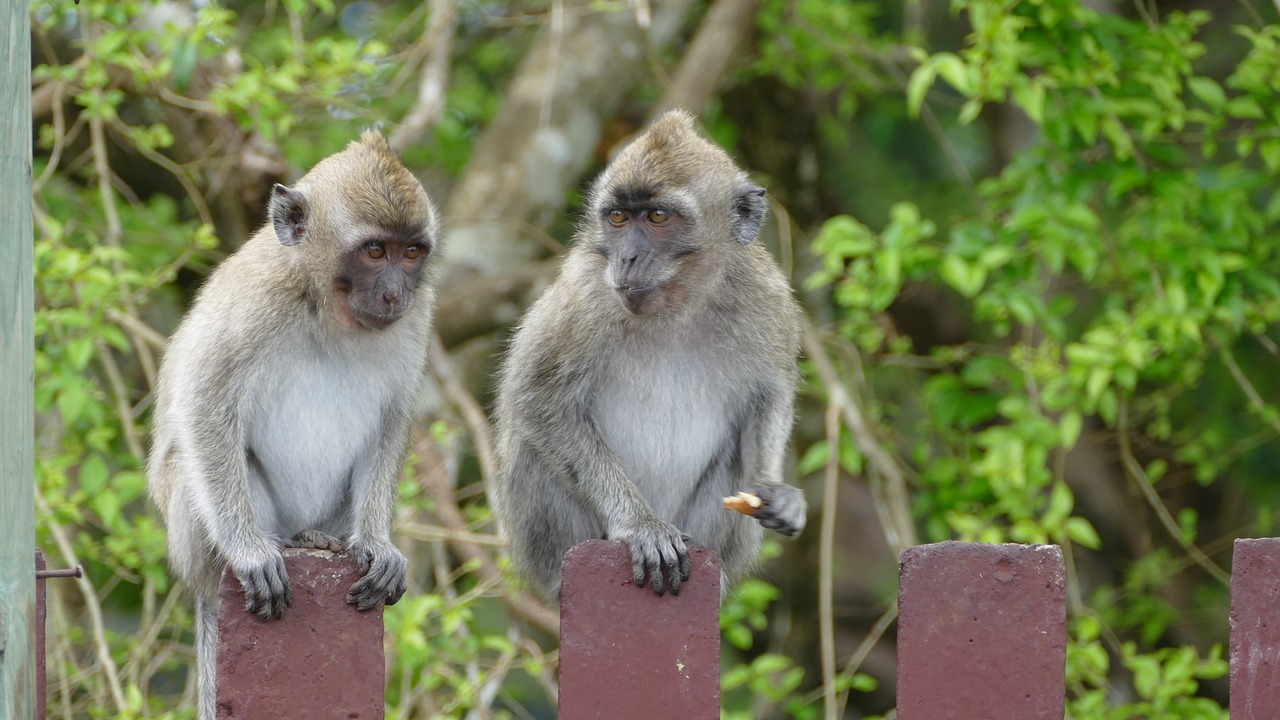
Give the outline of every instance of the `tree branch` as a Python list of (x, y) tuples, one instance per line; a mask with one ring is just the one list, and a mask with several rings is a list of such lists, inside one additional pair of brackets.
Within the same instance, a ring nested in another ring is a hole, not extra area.
[(418, 84), (418, 99), (399, 125), (391, 134), (388, 140), (391, 147), (398, 152), (403, 152), (418, 140), (433, 125), (438, 121), (444, 110), (449, 77), (453, 38), (456, 32), (458, 0), (432, 0), (428, 24), (422, 42), (429, 49)]

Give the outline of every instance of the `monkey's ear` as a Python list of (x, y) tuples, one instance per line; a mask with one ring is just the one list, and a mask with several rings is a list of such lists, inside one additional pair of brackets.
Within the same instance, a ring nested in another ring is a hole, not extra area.
[(752, 185), (748, 185), (739, 188), (735, 193), (733, 205), (732, 232), (734, 239), (741, 244), (746, 245), (754, 241), (762, 229), (767, 213), (767, 207), (765, 199), (766, 191), (762, 188)]
[(274, 185), (269, 204), (269, 215), (279, 241), (286, 246), (292, 246), (305, 239), (308, 227), (309, 215), (309, 203), (305, 194), (301, 191), (277, 183)]

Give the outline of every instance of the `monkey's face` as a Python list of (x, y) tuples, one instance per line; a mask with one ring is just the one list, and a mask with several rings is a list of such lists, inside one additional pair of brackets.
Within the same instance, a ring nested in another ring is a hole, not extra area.
[(342, 300), (338, 305), (339, 318), (348, 326), (376, 330), (384, 330), (403, 316), (410, 306), (415, 292), (424, 279), (424, 266), (431, 252), (430, 242), (424, 238), (407, 238), (391, 236), (375, 236), (361, 242), (343, 256), (333, 284), (334, 293)]
[(696, 253), (698, 248), (693, 230), (694, 223), (684, 204), (673, 198), (659, 199), (647, 193), (626, 197), (618, 193), (602, 211), (600, 240), (595, 250), (607, 259), (606, 282), (616, 293), (620, 301), (632, 314), (643, 315), (655, 313), (677, 304), (683, 294), (677, 280), (684, 259)]

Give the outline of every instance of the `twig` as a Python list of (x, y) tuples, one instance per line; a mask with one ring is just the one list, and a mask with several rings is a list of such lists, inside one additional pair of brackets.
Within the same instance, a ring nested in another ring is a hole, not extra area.
[(1226, 587), (1230, 587), (1231, 577), (1199, 548), (1184, 537), (1181, 529), (1156, 491), (1151, 481), (1133, 453), (1128, 435), (1127, 412), (1127, 402), (1121, 401), (1119, 405), (1117, 428), (1119, 450), (1122, 462), (1130, 478), (1138, 487), (1168, 533), (1184, 550), (1193, 561)]
[[(75, 580), (89, 614), (93, 638), (99, 664), (103, 672), (117, 712), (123, 714), (126, 708), (126, 702), (117, 667), (111, 655), (111, 649), (106, 637), (101, 605), (94, 587), (85, 574)], [(64, 528), (52, 516), (52, 512), (41, 491), (37, 486), (36, 499), (39, 510), (46, 517), (47, 527), (67, 567), (74, 567), (80, 564)]]
[(137, 458), (143, 458), (145, 454), (143, 444), (139, 436), (122, 374), (110, 349), (104, 341), (98, 339), (94, 341), (99, 359), (105, 373), (115, 405), (117, 415), (123, 431), (123, 437), (130, 454)]
[(432, 0), (429, 21), (422, 41), (428, 50), (418, 85), (418, 98), (401, 123), (390, 136), (388, 143), (398, 152), (403, 152), (421, 137), (443, 115), (448, 84), (452, 50), (452, 43), (457, 23), (457, 0)]
[(1219, 351), (1220, 358), (1251, 403), (1267, 423), (1280, 435), (1280, 420), (1276, 419), (1274, 412), (1268, 412), (1269, 408), (1254, 386), (1236, 362), (1233, 355), (1225, 347)]
[[(883, 479), (883, 487), (877, 498), (877, 509), (883, 509), (882, 522), (888, 545), (896, 552), (918, 543), (915, 527), (911, 515), (908, 489), (905, 476), (895, 459), (884, 448), (836, 372), (831, 360), (816, 329), (810, 324), (805, 329), (805, 351), (828, 392), (829, 402), (837, 406), (860, 451), (869, 461), (876, 474)], [(838, 448), (832, 448), (832, 452), (838, 452)]]
[[(418, 472), (418, 483), (428, 492), (435, 504), (434, 514), (441, 523), (455, 532), (466, 532), (467, 524), (447, 482), (447, 474), (437, 471)], [(501, 596), (507, 607), (539, 629), (553, 636), (557, 636), (559, 631), (559, 619), (557, 613), (544, 606), (517, 588), (511, 588)], [(451, 548), (465, 560), (475, 561), (477, 565), (476, 573), (482, 581), (492, 581), (499, 587), (505, 582), (502, 573), (491, 555), (476, 544), (452, 538), (449, 542)], [(425, 458), (437, 455), (430, 438), (419, 432), (415, 442), (419, 455)]]
[[(847, 681), (855, 675), (866, 658), (878, 643), (888, 628), (898, 618), (898, 607), (895, 601), (882, 613), (858, 647), (851, 656), (841, 673), (841, 679)], [(841, 693), (838, 708), (838, 716), (843, 717), (849, 693), (847, 689)]]
[(833, 552), (839, 477), (839, 459), (840, 407), (829, 401), (825, 415), (826, 437), (828, 445), (828, 455), (823, 484), (823, 499), (819, 545), (819, 616), (824, 716), (825, 720), (836, 720), (834, 615), (833, 608)]
[(718, 90), (748, 46), (762, 0), (720, 0), (712, 4), (691, 40), (671, 83), (659, 101), (650, 110), (651, 117), (674, 107), (683, 107), (695, 113), (700, 112), (715, 97)]
[(550, 125), (551, 115), (556, 85), (556, 77), (559, 67), (561, 46), (564, 35), (565, 21), (563, 0), (553, 0), (552, 4), (549, 33), (549, 45), (546, 90), (542, 96), (540, 104), (538, 128), (544, 128)]
[(497, 468), (490, 426), (486, 414), (481, 406), (466, 388), (458, 376), (451, 359), (445, 350), (439, 336), (433, 333), (431, 338), (430, 357), (430, 367), (446, 396), (458, 409), (471, 432), (482, 474), (482, 482), (489, 497), (493, 497), (491, 484), (497, 473)]

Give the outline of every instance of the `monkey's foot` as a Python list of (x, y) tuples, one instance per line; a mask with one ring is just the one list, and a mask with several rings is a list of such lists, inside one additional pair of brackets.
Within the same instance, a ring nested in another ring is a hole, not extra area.
[(383, 540), (360, 540), (352, 544), (351, 552), (360, 569), (365, 573), (363, 578), (352, 585), (347, 596), (347, 602), (356, 605), (358, 610), (365, 611), (372, 609), (381, 601), (388, 605), (395, 604), (407, 590), (407, 560), (390, 542)]
[(674, 596), (679, 593), (683, 582), (690, 578), (691, 564), (686, 544), (687, 537), (673, 525), (656, 517), (650, 517), (610, 533), (609, 539), (623, 541), (629, 548), (632, 562), (633, 580), (636, 586), (643, 588), (650, 583), (655, 593), (662, 595), (668, 588)]
[(754, 510), (753, 517), (764, 527), (790, 537), (798, 535), (805, 528), (807, 517), (807, 504), (802, 490), (789, 485), (778, 483), (757, 483), (747, 491), (759, 497), (762, 505)]
[(292, 538), (284, 542), (284, 548), (295, 548), (328, 550), (337, 554), (344, 550), (344, 545), (339, 539), (317, 530), (302, 530)]

